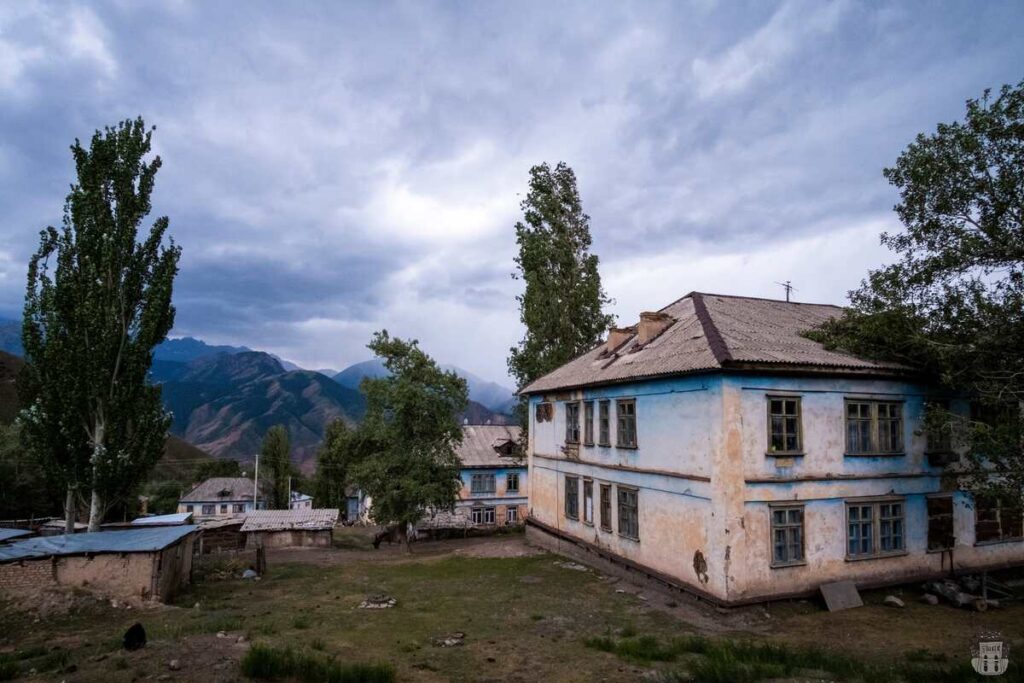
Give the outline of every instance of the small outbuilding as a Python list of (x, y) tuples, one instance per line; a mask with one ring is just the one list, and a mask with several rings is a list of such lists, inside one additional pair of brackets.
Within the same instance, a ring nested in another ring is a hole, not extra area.
[(256, 511), (249, 514), (240, 530), (246, 537), (246, 547), (251, 549), (257, 547), (286, 547), (299, 546), (330, 547), (333, 540), (333, 529), (337, 522), (340, 514), (338, 509), (304, 509), (300, 510), (276, 510)]
[(193, 525), (144, 528), (32, 538), (0, 545), (0, 592), (18, 592), (30, 589), (57, 587), (86, 589), (106, 597), (166, 601), (191, 580), (193, 548), (197, 527)]
[(230, 519), (214, 519), (200, 522), (201, 534), (199, 540), (199, 554), (207, 554), (217, 552), (232, 552), (244, 549), (246, 544), (245, 534), (241, 533), (241, 528), (244, 523), (244, 519)]
[(0, 528), (0, 544), (9, 542), (27, 537), (33, 535), (32, 530), (8, 528)]

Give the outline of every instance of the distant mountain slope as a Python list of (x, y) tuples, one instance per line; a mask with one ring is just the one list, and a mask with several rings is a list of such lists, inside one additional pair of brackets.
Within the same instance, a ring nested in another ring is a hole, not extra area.
[(154, 363), (152, 377), (161, 384), (164, 403), (174, 415), (171, 432), (219, 457), (251, 460), (259, 449), (266, 431), (279, 424), (288, 428), (295, 462), (309, 467), (329, 422), (341, 418), (351, 424), (360, 419), (365, 411), (363, 397), (358, 391), (345, 387), (318, 373), (304, 370), (287, 371), (276, 358), (261, 352), (242, 352), (201, 357), (187, 364)]
[(221, 354), (233, 354), (252, 351), (246, 347), (238, 347), (222, 345), (211, 345), (201, 340), (190, 337), (185, 337), (174, 339), (167, 339), (154, 349), (154, 360), (158, 360), (185, 363), (203, 357)]
[[(443, 365), (442, 369), (454, 372), (466, 380), (469, 391), (469, 398), (491, 413), (510, 414), (515, 401), (513, 390), (482, 378), (454, 365)], [(357, 388), (364, 377), (376, 378), (386, 376), (388, 373), (381, 359), (375, 358), (349, 366), (334, 376), (335, 381), (345, 386)]]
[[(204, 459), (212, 459), (211, 455), (196, 447), (172, 435), (168, 437), (163, 456), (154, 469), (153, 477), (170, 479), (189, 476), (191, 471)], [(16, 389), (16, 376), (24, 364), (23, 359), (12, 354), (0, 351), (0, 423), (7, 424), (13, 421), (21, 408)]]

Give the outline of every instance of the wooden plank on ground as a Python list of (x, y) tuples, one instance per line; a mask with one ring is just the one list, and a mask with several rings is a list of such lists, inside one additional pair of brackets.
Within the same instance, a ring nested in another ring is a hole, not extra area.
[(821, 585), (820, 590), (825, 600), (828, 611), (833, 612), (863, 606), (863, 602), (855, 585), (852, 581), (840, 581)]

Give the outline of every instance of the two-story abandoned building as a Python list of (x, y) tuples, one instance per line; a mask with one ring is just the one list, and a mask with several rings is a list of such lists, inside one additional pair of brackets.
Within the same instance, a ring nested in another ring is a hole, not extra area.
[(496, 526), (521, 524), (525, 516), (528, 494), (527, 466), (519, 447), (520, 430), (519, 426), (494, 425), (464, 425), (463, 439), (457, 450), (461, 465), (460, 475), (462, 486), (455, 510), (456, 517), (463, 518), (472, 526)]
[(201, 482), (179, 500), (177, 511), (181, 513), (192, 513), (197, 521), (217, 519), (238, 518), (244, 519), (247, 514), (264, 506), (262, 502), (254, 502), (254, 481), (246, 477), (214, 477)]
[(1021, 502), (979, 499), (957, 489), (955, 477), (942, 476), (942, 464), (952, 458), (950, 446), (924, 432), (925, 403), (944, 400), (955, 412), (968, 409), (962, 401), (935, 393), (923, 379), (895, 364), (878, 363), (828, 349), (802, 335), (842, 311), (837, 307), (692, 292), (657, 312), (643, 313), (637, 326), (611, 330), (606, 342), (523, 388), (530, 405), (528, 460), (530, 475), (528, 535), (534, 541), (571, 554), (590, 553), (721, 603), (732, 604), (810, 593), (829, 581), (849, 579), (864, 587), (957, 571), (1024, 564)]

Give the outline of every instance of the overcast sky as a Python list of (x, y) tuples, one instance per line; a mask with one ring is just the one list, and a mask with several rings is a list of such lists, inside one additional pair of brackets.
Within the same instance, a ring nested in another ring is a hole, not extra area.
[(1018, 2), (911, 3), (793, 2), (378, 3), (136, 2), (38, 4), (0, 1), (0, 315), (19, 316), (27, 261), (42, 226), (58, 223), (72, 173), (68, 144), (104, 125), (141, 114), (156, 127), (155, 145), (165, 164), (157, 179), (154, 215), (170, 215), (171, 233), (184, 251), (174, 296), (178, 311), (174, 334), (268, 350), (308, 367), (340, 367), (370, 357), (364, 346), (376, 328), (415, 338), (437, 359), (506, 383), (506, 352), (521, 336), (513, 279), (514, 231), (531, 164), (564, 160), (576, 171), (613, 310), (624, 325), (692, 290), (779, 297), (778, 280), (792, 280), (802, 301), (841, 303), (867, 270), (887, 259), (877, 234), (899, 227), (891, 210), (896, 197), (880, 173), (918, 133), (962, 116), (964, 99), (1024, 77), (1024, 4)]

